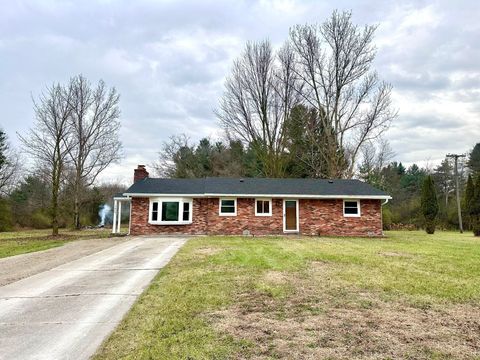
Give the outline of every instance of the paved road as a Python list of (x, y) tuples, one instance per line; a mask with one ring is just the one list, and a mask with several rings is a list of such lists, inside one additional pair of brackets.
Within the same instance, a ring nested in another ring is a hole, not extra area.
[(186, 239), (174, 238), (143, 237), (133, 239), (19, 281), (0, 287), (0, 359), (88, 359), (119, 322), (137, 298), (156, 274), (171, 258), (184, 243)]

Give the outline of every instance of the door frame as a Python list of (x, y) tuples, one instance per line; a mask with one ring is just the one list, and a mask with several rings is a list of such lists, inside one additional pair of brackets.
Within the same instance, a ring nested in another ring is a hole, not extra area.
[[(286, 233), (298, 233), (299, 231), (299, 200), (297, 199), (283, 199), (283, 232)], [(286, 228), (286, 202), (289, 201), (295, 201), (296, 205), (296, 229), (294, 230), (289, 229), (288, 231)]]

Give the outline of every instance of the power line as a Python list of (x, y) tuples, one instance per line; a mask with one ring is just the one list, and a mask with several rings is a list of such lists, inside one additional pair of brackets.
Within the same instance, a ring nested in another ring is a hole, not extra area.
[(446, 157), (449, 158), (453, 158), (454, 160), (454, 169), (455, 185), (456, 191), (457, 209), (459, 224), (460, 233), (463, 233), (463, 227), (461, 210), (460, 199), (459, 189), (458, 170), (458, 159), (467, 156), (464, 154), (447, 154)]

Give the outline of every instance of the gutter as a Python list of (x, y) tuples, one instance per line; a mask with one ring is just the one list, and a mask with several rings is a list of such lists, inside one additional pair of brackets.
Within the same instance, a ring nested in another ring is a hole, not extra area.
[(295, 194), (239, 194), (221, 193), (223, 194), (216, 193), (194, 194), (173, 194), (151, 193), (125, 193), (122, 195), (129, 197), (185, 197), (200, 198), (223, 197), (255, 198), (279, 198), (322, 199), (369, 199), (386, 200), (385, 205), (392, 197), (388, 195), (317, 195)]

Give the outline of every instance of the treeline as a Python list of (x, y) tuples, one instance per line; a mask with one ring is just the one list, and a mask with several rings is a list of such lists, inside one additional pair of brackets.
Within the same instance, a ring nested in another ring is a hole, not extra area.
[[(455, 181), (453, 165), (451, 158), (446, 158), (437, 166), (433, 168), (420, 167), (416, 164), (406, 167), (400, 162), (391, 161), (393, 153), (387, 142), (381, 141), (375, 146), (366, 147), (360, 163), (356, 169), (354, 176), (362, 180), (388, 192), (393, 198), (383, 209), (385, 229), (396, 228), (424, 228), (425, 221), (421, 206), (422, 187), (427, 176), (431, 175), (434, 183), (438, 204), (437, 227), (444, 229), (455, 229), (459, 227), (455, 191)], [(264, 177), (262, 157), (257, 155), (254, 147), (246, 146), (239, 140), (213, 141), (205, 138), (194, 144), (184, 135), (173, 137), (164, 144), (155, 168), (158, 176), (177, 178), (194, 178), (211, 176), (238, 177)], [(459, 162), (459, 187), (462, 199), (462, 209), (465, 229), (472, 229), (467, 203), (472, 196), (471, 190), (467, 191), (467, 181), (470, 176), (472, 184), (480, 175), (480, 143), (477, 143), (464, 161)], [(285, 177), (326, 178), (320, 174), (312, 171), (313, 167), (298, 159), (305, 155), (305, 148), (298, 146), (285, 154), (286, 166)], [(292, 136), (291, 143), (301, 143), (302, 135), (299, 140)]]
[[(47, 87), (32, 103), (35, 114), (34, 125), (27, 134), (17, 134), (22, 146), (18, 151), (11, 147), (4, 131), (0, 129), (0, 230), (8, 230), (17, 226), (41, 228), (52, 227), (52, 235), (58, 234), (59, 227), (70, 226), (79, 229), (83, 226), (98, 223), (98, 205), (111, 198), (113, 190), (119, 190), (117, 186), (94, 186), (97, 178), (111, 163), (117, 161), (121, 155), (121, 145), (118, 135), (120, 127), (119, 95), (114, 88), (108, 88), (102, 80), (93, 86), (82, 74), (71, 78), (66, 84), (57, 83)], [(26, 167), (21, 159), (20, 151), (24, 159), (29, 158)]]
[[(47, 176), (37, 175), (29, 175), (21, 181), (8, 195), (3, 196), (0, 200), (0, 231), (8, 231), (18, 228), (29, 228), (42, 229), (51, 228), (52, 224), (51, 213), (51, 185)], [(99, 224), (99, 209), (101, 205), (107, 204), (112, 205), (112, 199), (114, 195), (125, 190), (123, 186), (115, 184), (88, 187), (84, 189), (80, 206), (80, 223), (84, 226), (94, 226)], [(62, 186), (59, 194), (58, 207), (59, 211), (58, 224), (60, 228), (65, 227), (74, 228), (74, 217), (75, 211), (72, 199), (73, 189), (71, 185)]]

